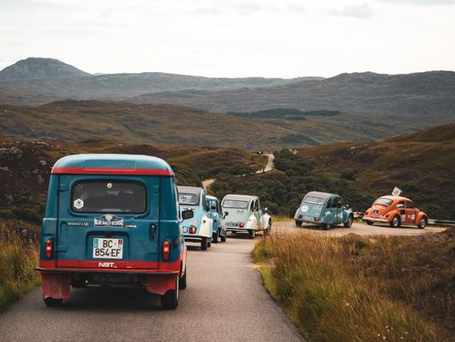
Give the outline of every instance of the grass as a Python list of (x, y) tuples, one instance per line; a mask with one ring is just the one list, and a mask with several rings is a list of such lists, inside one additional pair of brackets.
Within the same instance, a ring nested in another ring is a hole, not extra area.
[(38, 260), (38, 247), (37, 236), (35, 228), (17, 221), (0, 221), (0, 312), (6, 309), (11, 305), (38, 285), (40, 280), (38, 272), (34, 271)]
[(276, 234), (257, 242), (252, 256), (256, 262), (264, 265), (261, 270), (266, 287), (307, 339), (312, 342), (319, 341), (335, 342), (342, 341), (420, 341), (424, 342), (450, 341), (449, 336), (454, 336), (455, 294), (454, 290), (455, 266), (453, 255), (455, 250), (454, 231), (444, 235), (438, 235), (437, 242), (423, 239), (419, 242), (409, 237), (377, 237), (373, 239), (352, 235), (342, 238), (337, 238), (303, 234)]

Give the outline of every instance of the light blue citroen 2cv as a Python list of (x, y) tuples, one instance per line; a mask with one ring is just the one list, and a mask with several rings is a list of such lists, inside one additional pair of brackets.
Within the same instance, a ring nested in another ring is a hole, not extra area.
[(211, 247), (212, 239), (212, 231), (213, 221), (210, 217), (209, 212), (210, 211), (205, 190), (199, 187), (179, 186), (178, 187), (180, 210), (182, 213), (190, 210), (194, 213), (192, 219), (183, 220), (182, 223), (183, 234), (186, 242), (198, 242), (201, 246), (201, 250), (206, 250)]
[[(148, 291), (161, 296), (161, 304), (164, 308), (173, 309), (177, 307), (179, 290), (186, 288), (186, 269), (187, 251), (180, 227), (176, 182), (173, 170), (164, 160), (150, 156), (102, 154), (68, 156), (57, 161), (51, 173), (45, 216), (43, 221), (39, 265), (36, 269), (41, 273), (44, 302), (49, 306), (59, 305), (70, 296), (70, 287), (81, 288), (93, 285), (126, 285), (143, 287)], [(182, 219), (191, 219), (192, 211), (181, 212)]]
[(225, 222), (224, 217), (225, 214), (223, 213), (220, 201), (216, 197), (212, 196), (207, 196), (207, 198), (209, 209), (208, 216), (213, 220), (212, 233), (212, 243), (217, 243), (219, 239), (223, 242), (226, 242), (227, 236), (227, 231)]
[(304, 223), (306, 223), (320, 226), (327, 230), (340, 224), (347, 228), (351, 228), (354, 218), (352, 210), (342, 205), (340, 195), (321, 192), (308, 192), (305, 196), (296, 212), (294, 217), (296, 225), (300, 227)]

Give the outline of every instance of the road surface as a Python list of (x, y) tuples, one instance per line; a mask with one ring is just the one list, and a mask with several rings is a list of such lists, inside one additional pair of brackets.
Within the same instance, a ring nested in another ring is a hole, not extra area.
[(35, 341), (91, 341), (123, 341), (199, 341), (244, 341), (277, 342), (304, 341), (282, 311), (271, 298), (262, 285), (260, 275), (251, 263), (250, 252), (253, 247), (253, 241), (241, 236), (234, 238), (229, 235), (227, 242), (214, 245), (206, 252), (202, 251), (194, 244), (190, 244), (188, 267), (188, 288), (180, 292), (179, 307), (173, 311), (165, 311), (160, 308), (158, 298), (141, 289), (90, 287), (86, 289), (72, 289), (72, 297), (59, 308), (48, 308), (43, 304), (40, 290), (36, 290), (21, 300), (8, 311), (0, 316), (0, 341), (16, 341), (20, 342)]
[(263, 170), (256, 171), (256, 173), (266, 173), (272, 171), (273, 167), (273, 161), (275, 158), (276, 157), (272, 154), (263, 154), (268, 157), (268, 162), (266, 166)]
[(437, 233), (445, 230), (448, 228), (432, 227), (427, 227), (424, 229), (419, 229), (415, 226), (409, 226), (397, 228), (392, 228), (388, 225), (381, 224), (377, 224), (370, 226), (364, 223), (354, 222), (351, 228), (344, 228), (341, 224), (339, 227), (331, 229), (327, 231), (315, 226), (305, 224), (300, 227), (296, 227), (294, 221), (279, 221), (274, 223), (273, 228), (274, 232), (280, 232), (284, 233), (291, 232), (299, 232), (311, 234), (319, 234), (335, 236), (341, 236), (353, 233), (360, 235), (385, 235), (389, 236), (394, 235), (403, 235), (410, 236), (431, 233)]

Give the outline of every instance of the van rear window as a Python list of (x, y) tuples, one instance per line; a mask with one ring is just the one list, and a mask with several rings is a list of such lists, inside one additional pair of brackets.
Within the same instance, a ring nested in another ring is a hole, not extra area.
[(306, 196), (303, 201), (305, 203), (320, 205), (323, 205), (325, 201), (325, 199), (313, 196)]
[(248, 202), (244, 201), (236, 200), (225, 200), (222, 205), (223, 207), (227, 208), (246, 209), (248, 208)]
[(183, 193), (179, 193), (179, 203), (185, 205), (198, 205), (199, 203), (199, 199), (198, 195), (194, 194)]
[(104, 181), (93, 181), (79, 182), (74, 185), (72, 191), (72, 211), (79, 213), (127, 213), (136, 214), (145, 213), (147, 204), (146, 195), (146, 188), (143, 183), (109, 180)]

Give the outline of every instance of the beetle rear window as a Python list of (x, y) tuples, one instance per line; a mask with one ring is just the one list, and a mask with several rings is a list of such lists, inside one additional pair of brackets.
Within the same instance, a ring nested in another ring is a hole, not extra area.
[(248, 208), (248, 202), (244, 201), (234, 200), (225, 200), (222, 205), (223, 207), (228, 208), (244, 209)]
[(198, 195), (195, 194), (179, 193), (179, 203), (185, 205), (198, 205), (199, 203), (199, 199)]
[(385, 198), (381, 198), (377, 199), (374, 203), (376, 205), (383, 205), (388, 207), (389, 206), (393, 203), (393, 200)]
[(145, 213), (147, 204), (146, 195), (146, 189), (143, 183), (136, 182), (114, 181), (107, 180), (105, 181), (95, 181), (79, 182), (74, 185), (72, 191), (72, 211), (79, 213), (129, 213), (136, 214)]
[(305, 203), (320, 205), (323, 205), (325, 201), (325, 199), (313, 196), (306, 196), (303, 201)]

